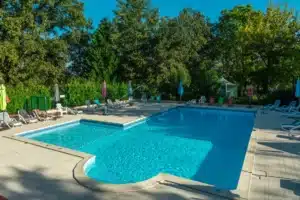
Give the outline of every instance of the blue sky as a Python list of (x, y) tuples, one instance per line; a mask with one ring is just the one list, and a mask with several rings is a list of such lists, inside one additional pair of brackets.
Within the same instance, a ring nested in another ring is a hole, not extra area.
[[(257, 9), (265, 10), (268, 4), (269, 0), (152, 0), (152, 6), (158, 8), (161, 16), (175, 16), (184, 8), (188, 7), (203, 12), (207, 16), (213, 20), (217, 19), (219, 15), (221, 10), (226, 9), (230, 9), (236, 5), (247, 4), (251, 4)], [(85, 6), (85, 13), (87, 17), (92, 19), (96, 26), (103, 17), (113, 18), (113, 11), (116, 7), (116, 0), (84, 0)], [(293, 8), (300, 11), (300, 0), (273, 0), (275, 5), (283, 5), (287, 3), (289, 7)]]

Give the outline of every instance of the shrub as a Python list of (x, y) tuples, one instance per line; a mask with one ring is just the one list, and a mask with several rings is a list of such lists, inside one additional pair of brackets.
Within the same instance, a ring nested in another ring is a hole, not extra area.
[(111, 84), (107, 84), (107, 98), (114, 100), (117, 99), (123, 99), (127, 98), (128, 88), (127, 84), (123, 83), (115, 83)]
[(42, 85), (39, 85), (34, 83), (30, 83), (27, 85), (19, 84), (15, 86), (7, 86), (7, 94), (11, 101), (10, 102), (7, 107), (8, 112), (12, 113), (16, 113), (19, 109), (25, 108), (26, 106), (27, 101), (29, 100), (31, 96), (42, 96), (51, 97), (51, 94), (50, 89)]
[[(65, 103), (69, 106), (75, 106), (84, 105), (86, 100), (90, 100), (99, 99), (103, 101), (103, 98), (101, 94), (102, 92), (102, 86), (103, 85), (98, 82), (82, 79), (73, 79), (68, 83), (66, 85), (65, 92), (66, 96)], [(107, 98), (113, 99), (118, 99), (125, 98), (127, 94), (127, 85), (122, 83), (115, 83), (113, 84), (107, 84)]]
[(86, 100), (91, 100), (102, 97), (101, 96), (101, 88), (100, 84), (95, 82), (82, 79), (73, 79), (68, 83), (66, 84), (65, 91), (66, 98), (65, 99), (65, 103), (69, 106), (73, 106), (84, 105)]

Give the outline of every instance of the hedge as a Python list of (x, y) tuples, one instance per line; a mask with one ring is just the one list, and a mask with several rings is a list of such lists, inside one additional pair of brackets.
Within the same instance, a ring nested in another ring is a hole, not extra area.
[[(72, 79), (66, 84), (65, 91), (66, 98), (65, 100), (65, 104), (69, 106), (74, 106), (85, 105), (85, 101), (88, 100), (100, 99), (102, 102), (104, 99), (101, 94), (102, 88), (102, 84), (98, 82), (86, 80), (84, 79)], [(125, 98), (127, 93), (127, 84), (121, 83), (117, 83), (109, 84), (108, 82), (107, 87), (107, 98), (114, 100), (117, 99)]]
[(26, 86), (22, 84), (21, 84), (14, 86), (6, 86), (7, 92), (7, 94), (11, 101), (7, 104), (7, 109), (9, 113), (15, 113), (20, 109), (24, 108), (26, 103), (30, 98), (32, 96), (42, 96), (51, 97), (51, 93), (50, 89), (44, 86), (31, 83)]

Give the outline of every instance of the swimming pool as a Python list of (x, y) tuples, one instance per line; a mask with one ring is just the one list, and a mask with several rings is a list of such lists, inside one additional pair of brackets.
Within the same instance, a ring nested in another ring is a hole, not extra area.
[(85, 172), (89, 177), (102, 182), (116, 184), (122, 184), (140, 182), (151, 178), (162, 172), (193, 180), (202, 182), (213, 185), (220, 189), (236, 189), (250, 137), (253, 128), (255, 116), (254, 112), (235, 111), (215, 109), (203, 109), (184, 107), (179, 107), (168, 111), (155, 115), (143, 121), (131, 125), (127, 127), (111, 125), (83, 120), (58, 127), (22, 135), (23, 137), (80, 151), (95, 155), (95, 159), (86, 167)]

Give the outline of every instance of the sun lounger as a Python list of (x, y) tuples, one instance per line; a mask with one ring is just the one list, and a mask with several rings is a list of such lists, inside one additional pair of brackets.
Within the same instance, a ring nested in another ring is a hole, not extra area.
[(193, 99), (185, 103), (188, 105), (195, 104), (197, 103), (196, 100), (196, 99)]
[(299, 112), (300, 107), (300, 103), (299, 105), (295, 107), (291, 107), (289, 111), (290, 112), (292, 113)]
[(300, 131), (300, 121), (298, 120), (294, 121), (293, 123), (289, 124), (281, 124), (281, 129), (287, 131), (288, 131), (288, 135), (290, 136), (294, 136), (296, 132), (298, 138), (300, 137), (299, 133), (300, 135), (299, 129)]
[(94, 101), (94, 105), (95, 103), (98, 108), (102, 107), (102, 105), (99, 99), (95, 99)]
[(287, 107), (286, 105), (284, 106), (279, 107), (275, 109), (276, 111), (285, 112), (289, 112), (296, 107), (297, 102), (295, 101), (294, 101), (290, 102), (290, 103)]
[(45, 121), (49, 120), (54, 119), (54, 116), (49, 115), (46, 111), (42, 111), (37, 109), (33, 110), (32, 112), (34, 116), (35, 117), (40, 121)]
[(300, 120), (300, 112), (299, 111), (295, 111), (293, 112), (292, 112), (281, 114), (281, 117), (295, 118), (299, 118)]
[(92, 105), (90, 100), (86, 100), (85, 103), (87, 107), (87, 111), (91, 111), (94, 112), (95, 110), (95, 109)]
[(68, 107), (64, 107), (60, 104), (56, 104), (57, 108), (57, 110), (61, 115), (62, 117), (64, 113), (65, 114), (68, 114), (75, 115), (84, 113), (82, 111), (78, 111), (70, 108)]
[(0, 122), (2, 127), (3, 123), (6, 127), (10, 128), (15, 127), (22, 126), (22, 123), (16, 119), (14, 118), (10, 118), (9, 114), (6, 112), (0, 112)]
[(300, 129), (300, 121), (297, 120), (292, 123), (288, 124), (281, 124), (281, 129), (284, 130), (289, 131), (296, 128), (297, 127), (299, 127)]
[(35, 117), (29, 114), (26, 110), (22, 109), (21, 108), (18, 112), (18, 114), (20, 121), (21, 121), (26, 124), (35, 123), (37, 123), (39, 120)]
[(119, 104), (115, 103), (113, 103), (111, 99), (107, 99), (107, 104), (109, 108), (115, 108), (113, 109), (118, 108), (121, 106)]
[(127, 105), (128, 104), (124, 101), (121, 101), (117, 99), (115, 100), (115, 104), (119, 106), (120, 107), (126, 107)]
[(72, 108), (67, 108), (68, 115), (69, 114), (74, 115), (81, 114), (84, 112), (80, 110), (70, 109)]
[(277, 100), (273, 103), (275, 104), (270, 104), (266, 105), (261, 109), (265, 110), (272, 110), (276, 109), (280, 107), (281, 101), (279, 100)]
[(67, 107), (63, 107), (62, 104), (58, 103), (56, 105), (56, 109), (58, 113), (60, 113), (61, 116), (63, 116), (63, 114), (68, 114), (68, 108)]
[(141, 98), (141, 100), (143, 103), (147, 103), (147, 98), (146, 94), (143, 94)]
[(200, 104), (205, 104), (207, 100), (205, 96), (201, 96), (200, 100), (199, 101)]

